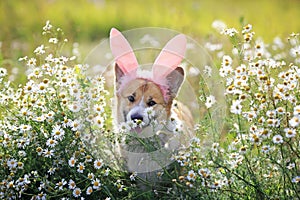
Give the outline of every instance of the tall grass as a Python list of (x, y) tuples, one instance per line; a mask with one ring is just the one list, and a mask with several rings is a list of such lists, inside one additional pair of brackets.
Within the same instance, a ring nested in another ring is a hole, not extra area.
[(170, 28), (180, 31), (195, 37), (200, 37), (207, 36), (210, 32), (210, 25), (214, 19), (222, 19), (230, 26), (240, 27), (239, 18), (243, 18), (249, 23), (256, 24), (256, 30), (258, 34), (265, 38), (269, 43), (275, 36), (281, 36), (286, 35), (292, 31), (296, 31), (300, 30), (300, 22), (296, 19), (299, 14), (300, 2), (295, 0), (287, 1), (276, 0), (272, 1), (265, 0), (259, 1), (236, 1), (232, 0), (222, 1), (161, 1), (157, 0), (135, 1), (130, 0), (128, 1), (117, 0), (113, 1), (103, 0), (79, 0), (75, 2), (71, 0), (61, 1), (50, 0), (44, 1), (34, 0), (29, 2), (27, 1), (13, 0), (15, 1), (0, 1), (0, 7), (1, 11), (0, 18), (1, 31), (0, 32), (0, 39), (3, 43), (4, 56), (13, 55), (10, 51), (12, 41), (24, 42), (31, 47), (39, 37), (39, 29), (44, 21), (49, 20), (64, 28), (71, 41), (95, 41), (107, 36), (108, 32), (111, 27), (116, 27), (121, 30), (131, 29), (132, 28), (150, 26)]

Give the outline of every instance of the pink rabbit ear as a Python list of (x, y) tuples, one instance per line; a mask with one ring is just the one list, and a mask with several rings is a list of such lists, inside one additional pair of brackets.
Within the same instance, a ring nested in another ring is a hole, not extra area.
[(135, 71), (138, 67), (138, 63), (136, 58), (130, 45), (124, 36), (117, 29), (113, 28), (112, 28), (110, 32), (110, 46), (112, 53), (115, 58), (116, 62), (123, 72), (125, 74), (131, 73)]
[(181, 34), (179, 34), (170, 40), (165, 46), (159, 55), (156, 59), (153, 66), (153, 78), (159, 81), (159, 80), (163, 79), (174, 70), (176, 69), (181, 62), (184, 57), (185, 52), (186, 48), (186, 39), (185, 35)]

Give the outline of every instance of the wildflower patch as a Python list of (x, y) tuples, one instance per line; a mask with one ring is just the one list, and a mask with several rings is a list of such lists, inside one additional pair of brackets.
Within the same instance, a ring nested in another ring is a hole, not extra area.
[[(156, 179), (163, 183), (158, 187), (154, 187), (151, 181), (142, 179), (137, 172), (128, 172), (118, 168), (117, 158), (113, 158), (114, 154), (115, 133), (112, 124), (109, 86), (109, 76), (101, 72), (90, 76), (95, 68), (92, 62), (93, 52), (86, 60), (90, 65), (76, 63), (78, 54), (65, 57), (59, 51), (67, 41), (61, 29), (57, 28), (47, 21), (42, 33), (47, 41), (35, 49), (32, 56), (26, 56), (19, 59), (28, 70), (26, 83), (16, 86), (9, 80), (9, 71), (0, 66), (0, 199), (74, 199), (78, 198), (97, 199), (227, 199), (299, 199), (300, 183), (300, 150), (299, 146), (300, 106), (299, 80), (300, 76), (299, 33), (291, 33), (286, 40), (275, 37), (273, 44), (265, 44), (262, 39), (256, 39), (253, 25), (247, 24), (240, 30), (228, 27), (221, 21), (214, 22), (213, 26), (218, 32), (201, 48), (190, 41), (190, 46), (192, 58), (202, 57), (195, 52), (205, 53), (209, 58), (202, 62), (191, 60), (184, 66), (188, 72), (189, 85), (182, 92), (195, 88), (196, 106), (193, 113), (198, 120), (195, 126), (196, 136), (190, 140), (188, 147), (170, 155), (170, 162), (155, 172)], [(141, 34), (140, 44), (147, 44), (158, 47), (159, 43), (153, 35)], [(118, 126), (120, 132), (125, 132), (132, 126), (138, 126), (134, 123), (123, 123)], [(108, 60), (112, 59), (109, 54), (103, 53), (103, 66), (110, 66)], [(153, 110), (147, 109), (149, 119), (154, 115)], [(140, 188), (139, 182), (148, 187)], [(150, 34), (152, 29), (144, 29)]]

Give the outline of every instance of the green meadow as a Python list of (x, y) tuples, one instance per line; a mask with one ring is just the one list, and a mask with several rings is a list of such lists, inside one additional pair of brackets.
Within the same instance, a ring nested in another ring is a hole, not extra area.
[(82, 45), (98, 41), (102, 38), (107, 37), (111, 27), (115, 27), (122, 31), (140, 27), (160, 27), (172, 29), (182, 32), (195, 38), (204, 39), (208, 37), (211, 33), (211, 25), (214, 20), (222, 20), (230, 27), (242, 27), (243, 23), (250, 23), (255, 26), (256, 34), (263, 37), (266, 42), (271, 42), (275, 36), (285, 36), (293, 31), (296, 32), (300, 30), (299, 12), (300, 8), (300, 2), (296, 0), (290, 0), (286, 1), (278, 0), (258, 0), (250, 1), (242, 0), (238, 1), (234, 0), (226, 0), (222, 1), (214, 0), (188, 0), (184, 1), (176, 0), (169, 0), (165, 1), (155, 0), (129, 0), (125, 1), (121, 0), (79, 0), (75, 1), (69, 0), (62, 1), (56, 0), (49, 0), (41, 1), (37, 0), (27, 1), (10, 0), (12, 1), (0, 1), (0, 23), (1, 27), (0, 36), (0, 40), (2, 43), (2, 53), (5, 57), (18, 56), (25, 51), (30, 50), (38, 43), (40, 36), (40, 27), (48, 20), (63, 28), (70, 41), (74, 42), (78, 42)]

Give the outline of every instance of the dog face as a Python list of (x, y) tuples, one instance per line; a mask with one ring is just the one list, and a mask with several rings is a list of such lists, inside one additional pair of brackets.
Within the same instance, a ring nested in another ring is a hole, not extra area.
[(164, 99), (159, 87), (154, 83), (150, 81), (143, 79), (135, 79), (128, 83), (128, 87), (125, 89), (119, 92), (118, 99), (120, 106), (119, 110), (123, 112), (122, 121), (130, 121), (130, 120), (143, 122), (143, 125), (146, 126), (148, 125), (150, 121), (149, 117), (147, 113), (148, 108), (152, 108), (155, 114), (156, 115), (152, 116), (155, 120), (159, 116), (166, 116), (167, 109), (166, 111), (166, 102), (164, 102)]
[(158, 56), (155, 61), (152, 67), (152, 73), (138, 74), (138, 63), (133, 51), (128, 42), (122, 34), (115, 29), (112, 29), (110, 35), (110, 44), (112, 52), (115, 58), (115, 81), (117, 101), (117, 123), (131, 121), (142, 122), (143, 126), (149, 125), (150, 120), (147, 111), (149, 108), (154, 110), (155, 115), (151, 117), (159, 121), (163, 120), (167, 120), (170, 116), (173, 99), (175, 98), (184, 78), (184, 70), (179, 65), (184, 56), (186, 45), (186, 40), (184, 35), (178, 35), (169, 41)]
[(154, 111), (151, 119), (159, 121), (166, 121), (170, 116), (172, 103), (174, 98), (175, 98), (184, 78), (184, 72), (182, 68), (178, 67), (171, 73), (167, 76), (168, 82), (168, 92), (166, 95), (170, 98), (164, 98), (164, 93), (161, 88), (158, 84), (150, 80), (143, 78), (137, 78), (132, 80), (128, 82), (125, 86), (121, 87), (122, 81), (125, 75), (116, 63), (115, 68), (116, 81), (115, 79), (117, 95), (117, 110), (118, 112), (117, 117), (118, 122), (136, 121), (142, 122), (144, 126), (148, 126), (150, 122), (150, 115), (146, 112), (150, 109)]

